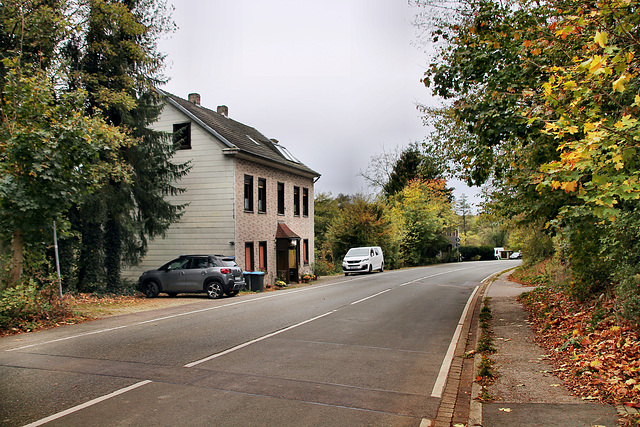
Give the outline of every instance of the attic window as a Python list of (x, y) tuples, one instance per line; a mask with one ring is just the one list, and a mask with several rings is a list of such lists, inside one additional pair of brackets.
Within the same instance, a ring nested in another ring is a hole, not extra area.
[(248, 135), (246, 135), (249, 140), (250, 140), (257, 145), (260, 145), (260, 143), (258, 142), (250, 136)]
[(280, 153), (284, 158), (288, 160), (296, 163), (300, 163), (300, 161), (296, 158), (283, 146), (278, 144), (274, 144), (274, 146)]
[(191, 122), (185, 123), (173, 124), (173, 139), (174, 145), (179, 146), (179, 149), (191, 149)]

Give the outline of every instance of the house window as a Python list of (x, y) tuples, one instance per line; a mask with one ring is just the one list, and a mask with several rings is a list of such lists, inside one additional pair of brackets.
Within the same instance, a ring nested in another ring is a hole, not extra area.
[(191, 149), (191, 123), (182, 123), (178, 124), (173, 124), (173, 141), (175, 146), (179, 146), (179, 149)]
[(263, 242), (259, 242), (259, 269), (262, 271), (267, 271), (267, 242), (265, 241), (261, 241)]
[(308, 239), (304, 239), (303, 244), (303, 250), (304, 264), (307, 265), (309, 264), (309, 241)]
[(253, 271), (254, 269), (254, 243), (252, 242), (246, 242), (245, 245), (245, 271)]
[(245, 174), (244, 181), (244, 208), (245, 212), (253, 212), (253, 177)]
[(279, 182), (277, 183), (278, 199), (278, 215), (284, 215), (285, 213), (285, 187), (284, 183)]
[(300, 188), (296, 186), (294, 186), (294, 191), (293, 195), (294, 199), (293, 203), (294, 207), (294, 216), (300, 216)]
[(267, 212), (266, 201), (266, 179), (262, 178), (258, 178), (258, 212), (262, 213), (266, 213)]
[(307, 188), (303, 188), (303, 196), (302, 200), (303, 204), (302, 207), (303, 211), (303, 215), (304, 217), (308, 217), (309, 213), (309, 191)]

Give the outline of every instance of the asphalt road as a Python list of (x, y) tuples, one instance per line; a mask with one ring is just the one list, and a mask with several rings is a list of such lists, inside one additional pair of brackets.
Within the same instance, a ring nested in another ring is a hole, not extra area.
[(492, 274), (515, 266), (514, 260), (449, 264), (329, 279), (301, 288), (212, 300), (194, 296), (194, 303), (0, 339), (0, 424), (9, 426), (20, 425), (108, 426), (119, 425), (296, 426), (325, 425), (419, 426), (423, 420), (435, 418), (448, 365), (446, 355), (469, 298), (481, 281)]

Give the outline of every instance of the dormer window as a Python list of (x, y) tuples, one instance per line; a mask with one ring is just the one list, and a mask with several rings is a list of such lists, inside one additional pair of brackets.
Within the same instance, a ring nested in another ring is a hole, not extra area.
[(191, 123), (180, 123), (178, 124), (173, 124), (173, 139), (174, 145), (181, 149), (191, 149)]

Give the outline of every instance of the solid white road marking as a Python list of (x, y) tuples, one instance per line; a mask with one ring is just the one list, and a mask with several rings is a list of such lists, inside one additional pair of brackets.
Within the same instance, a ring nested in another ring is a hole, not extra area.
[(145, 380), (115, 391), (111, 393), (94, 399), (66, 410), (42, 419), (24, 426), (25, 427), (36, 427), (58, 419), (70, 414), (86, 408), (111, 398), (153, 382), (149, 380)]
[(470, 296), (464, 309), (446, 354), (442, 364), (431, 394), (431, 397), (441, 398), (446, 384), (447, 377), (454, 355), (457, 343), (461, 333), (464, 322), (472, 301), (480, 286), (476, 286), (474, 290)]

